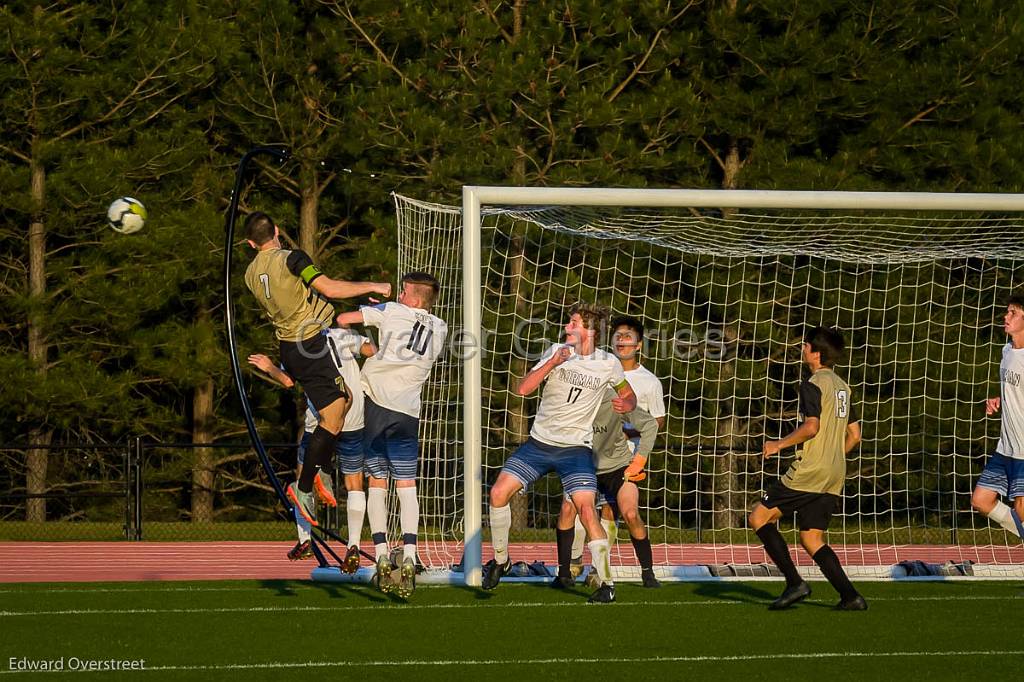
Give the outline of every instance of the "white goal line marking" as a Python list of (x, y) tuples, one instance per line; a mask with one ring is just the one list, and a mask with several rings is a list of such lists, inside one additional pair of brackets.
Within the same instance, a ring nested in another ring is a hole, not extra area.
[[(546, 608), (596, 608), (589, 603), (575, 602), (513, 602), (500, 604), (398, 604), (391, 602), (378, 605), (346, 606), (280, 606), (246, 607), (178, 608), (87, 609), (70, 609), (39, 611), (0, 611), (0, 618), (11, 617), (98, 615), (150, 615), (165, 614), (262, 613), (327, 612), (364, 612), (369, 611), (392, 612), (396, 609), (403, 610), (468, 610), (491, 609)], [(761, 602), (742, 601), (723, 598), (718, 599), (679, 601), (649, 601), (619, 602), (598, 608), (606, 609), (661, 606), (670, 607), (705, 606), (735, 606), (744, 605), (763, 606)], [(871, 602), (884, 601), (907, 602), (950, 601), (964, 602), (977, 601), (1007, 601), (1024, 600), (1024, 596), (1009, 595), (955, 597), (943, 596), (921, 597), (887, 597), (871, 598)], [(831, 601), (809, 600), (805, 603), (831, 604)]]
[[(137, 672), (176, 671), (222, 671), (354, 667), (387, 668), (418, 667), (440, 667), (497, 665), (614, 664), (675, 663), (717, 663), (784, 660), (813, 660), (825, 658), (898, 658), (941, 657), (998, 657), (1024, 655), (1024, 651), (990, 650), (964, 650), (960, 651), (879, 651), (823, 652), (729, 655), (633, 657), (551, 658), (538, 659), (444, 660), (368, 661), (322, 661), (247, 663), (214, 665), (148, 666)], [(41, 672), (35, 671), (1, 670), (0, 674), (16, 674), (22, 672)]]

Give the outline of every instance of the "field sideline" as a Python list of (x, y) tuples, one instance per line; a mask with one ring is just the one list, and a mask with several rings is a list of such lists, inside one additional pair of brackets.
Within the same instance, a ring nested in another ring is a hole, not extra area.
[[(256, 581), (169, 583), (8, 584), (0, 586), (0, 674), (16, 677), (32, 662), (63, 660), (64, 667), (114, 659), (141, 661), (145, 672), (114, 673), (156, 679), (285, 679), (308, 675), (368, 677), (397, 674), (414, 679), (569, 679), (641, 677), (671, 679), (882, 679), (905, 675), (918, 679), (962, 679), (971, 673), (1014, 680), (1024, 662), (1024, 642), (1012, 634), (1024, 602), (1024, 582), (862, 583), (871, 608), (865, 613), (836, 613), (830, 609), (837, 596), (826, 583), (814, 583), (810, 600), (786, 612), (768, 612), (764, 606), (783, 588), (781, 582), (674, 583), (652, 591), (633, 584), (620, 584), (615, 605), (587, 605), (585, 587), (566, 595), (539, 584), (506, 584), (489, 593), (470, 588), (422, 586), (408, 604), (364, 585), (315, 584), (307, 581)], [(27, 677), (53, 677), (61, 673), (34, 673)]]

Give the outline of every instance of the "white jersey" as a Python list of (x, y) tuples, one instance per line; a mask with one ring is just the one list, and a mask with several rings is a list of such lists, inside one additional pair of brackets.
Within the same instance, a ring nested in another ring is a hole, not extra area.
[(448, 328), (444, 321), (426, 311), (395, 302), (389, 302), (374, 306), (364, 306), (360, 308), (365, 325), (379, 328), (378, 352), (364, 363), (362, 378), (365, 394), (379, 406), (418, 418), (421, 400), (420, 395), (422, 386), (429, 376), (432, 366), (444, 349)]
[(1024, 382), (1024, 348), (1015, 350), (1010, 342), (1003, 348), (1000, 372), (1001, 401), (1000, 405), (1001, 419), (1001, 434), (996, 450), (999, 454), (1016, 459), (1024, 459)]
[[(594, 433), (593, 424), (601, 402), (607, 398), (605, 389), (618, 387), (625, 379), (621, 364), (616, 356), (598, 348), (592, 355), (581, 356), (574, 353), (570, 358), (550, 371), (545, 380), (540, 403), (530, 434), (535, 439), (546, 444), (559, 447), (592, 446)], [(563, 344), (553, 344), (543, 355), (533, 370), (546, 363)]]
[(643, 366), (638, 367), (624, 372), (626, 378), (637, 397), (637, 407), (643, 410), (653, 417), (658, 418), (666, 415), (663, 386), (657, 376)]
[[(361, 354), (361, 346), (370, 340), (352, 330), (341, 328), (327, 329), (328, 340), (327, 347), (331, 357), (344, 380), (350, 394), (351, 402), (343, 426), (343, 432), (355, 431), (364, 428), (364, 398), (362, 390), (359, 367), (356, 360)], [(307, 408), (305, 414), (305, 431), (310, 432), (316, 430), (320, 416), (307, 397)]]

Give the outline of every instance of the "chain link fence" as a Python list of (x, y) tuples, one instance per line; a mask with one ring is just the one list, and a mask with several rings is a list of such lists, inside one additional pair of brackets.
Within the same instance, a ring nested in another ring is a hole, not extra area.
[[(53, 445), (0, 444), (0, 541), (85, 541), (90, 540), (171, 541), (294, 540), (295, 525), (280, 503), (250, 443), (160, 443), (134, 439), (118, 444), (79, 444)], [(273, 469), (284, 485), (294, 480), (298, 445), (274, 443), (265, 446)], [(322, 524), (336, 530), (344, 509), (328, 509)]]

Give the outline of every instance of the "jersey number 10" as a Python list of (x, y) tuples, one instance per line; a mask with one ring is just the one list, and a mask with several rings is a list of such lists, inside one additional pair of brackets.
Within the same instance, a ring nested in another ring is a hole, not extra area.
[(406, 348), (414, 352), (419, 355), (423, 356), (429, 347), (433, 332), (433, 330), (428, 328), (420, 322), (418, 320), (412, 328)]

